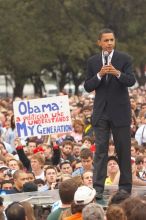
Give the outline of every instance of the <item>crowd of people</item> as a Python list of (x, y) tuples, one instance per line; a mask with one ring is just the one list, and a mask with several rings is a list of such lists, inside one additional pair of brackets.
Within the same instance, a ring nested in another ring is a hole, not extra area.
[[(1, 191), (8, 193), (17, 193), (35, 191), (46, 191), (54, 189), (59, 189), (60, 201), (55, 203), (52, 207), (51, 212), (48, 217), (48, 220), (67, 219), (82, 219), (86, 220), (95, 219), (105, 219), (105, 215), (107, 220), (122, 219), (138, 219), (134, 216), (139, 215), (140, 211), (145, 209), (146, 201), (141, 197), (133, 198), (124, 192), (120, 194), (112, 196), (115, 198), (115, 203), (111, 200), (106, 212), (99, 205), (94, 203), (95, 197), (95, 192), (93, 188), (93, 162), (95, 151), (95, 137), (92, 125), (92, 112), (94, 97), (94, 92), (86, 96), (73, 96), (69, 97), (69, 102), (73, 127), (73, 131), (69, 133), (45, 135), (23, 139), (18, 138), (14, 120), (13, 107), (13, 100), (10, 98), (0, 100), (0, 185)], [(129, 90), (132, 112), (131, 135), (131, 152), (132, 180), (133, 186), (146, 186), (146, 90), (143, 86), (138, 88)], [(107, 176), (105, 181), (105, 185), (118, 185), (120, 174), (117, 155), (111, 133), (108, 153)], [(22, 215), (21, 213), (25, 212), (24, 220), (27, 214), (24, 205), (16, 201), (15, 203), (11, 204), (6, 208), (5, 213), (8, 220), (13, 219), (20, 219), (15, 217), (11, 217), (14, 210), (18, 210), (15, 214)], [(0, 210), (2, 216), (3, 214), (2, 197), (0, 203), (1, 208)], [(28, 220), (35, 217), (27, 217)], [(120, 199), (120, 205), (117, 204)]]

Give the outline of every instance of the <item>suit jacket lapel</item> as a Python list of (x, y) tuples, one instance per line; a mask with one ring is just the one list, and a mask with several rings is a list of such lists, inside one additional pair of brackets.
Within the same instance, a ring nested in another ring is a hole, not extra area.
[(96, 63), (98, 71), (100, 71), (103, 65), (102, 60), (102, 54), (100, 53), (97, 57), (97, 63)]
[(114, 51), (113, 56), (111, 62), (113, 65), (114, 66), (116, 66), (117, 62), (118, 58), (119, 60), (118, 52), (116, 51)]
[[(97, 60), (98, 70), (99, 71), (100, 71), (103, 65), (102, 56), (101, 52), (98, 56)], [(104, 81), (105, 85), (107, 83), (106, 80), (106, 76), (103, 76), (101, 80)]]

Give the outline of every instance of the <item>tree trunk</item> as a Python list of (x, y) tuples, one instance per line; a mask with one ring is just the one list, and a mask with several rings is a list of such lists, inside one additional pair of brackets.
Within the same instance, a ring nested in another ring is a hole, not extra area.
[(73, 74), (73, 80), (75, 87), (75, 95), (78, 95), (79, 91), (79, 86), (82, 82), (83, 81), (81, 76), (80, 78), (76, 76), (78, 75), (74, 73)]
[(23, 95), (23, 89), (25, 84), (27, 80), (27, 75), (25, 75), (25, 73), (22, 75), (20, 75), (20, 74), (16, 72), (13, 79), (14, 80), (14, 84), (15, 84), (13, 96), (14, 98), (17, 97), (22, 97)]
[(14, 98), (17, 97), (22, 97), (23, 95), (23, 90), (25, 83), (23, 82), (19, 83), (21, 82), (17, 81), (19, 82), (15, 81), (15, 84), (13, 96)]
[(39, 95), (41, 98), (43, 95), (43, 89), (45, 93), (45, 89), (44, 82), (41, 80), (40, 76), (36, 76), (34, 80), (34, 85), (33, 83), (34, 87), (35, 94)]
[(64, 71), (61, 76), (61, 78), (59, 84), (59, 90), (62, 91), (63, 91), (66, 81), (66, 73)]

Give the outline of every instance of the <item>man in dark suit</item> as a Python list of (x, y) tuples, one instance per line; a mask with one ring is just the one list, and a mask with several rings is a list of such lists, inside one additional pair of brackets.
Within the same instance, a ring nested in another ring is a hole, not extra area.
[(95, 96), (93, 109), (92, 124), (94, 128), (96, 143), (96, 151), (94, 159), (94, 166), (93, 185), (97, 193), (96, 198), (101, 200), (104, 189), (104, 184), (107, 173), (108, 150), (110, 134), (112, 132), (114, 142), (116, 149), (120, 169), (119, 190), (125, 190), (131, 194), (132, 183), (131, 164), (131, 150), (130, 152), (131, 144), (130, 130), (131, 116), (131, 111), (128, 91), (128, 87), (132, 87), (135, 83), (135, 79), (132, 70), (132, 65), (130, 56), (125, 53), (114, 50), (115, 46), (115, 36), (113, 31), (109, 29), (104, 29), (100, 31), (98, 39), (98, 44), (101, 49), (101, 53), (93, 56), (89, 58), (87, 68), (87, 75), (85, 80), (84, 87), (87, 92), (95, 91)]

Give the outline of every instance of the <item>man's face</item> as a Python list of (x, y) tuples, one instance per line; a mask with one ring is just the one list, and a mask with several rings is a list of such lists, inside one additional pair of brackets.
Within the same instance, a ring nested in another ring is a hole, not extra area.
[(138, 172), (143, 170), (144, 168), (144, 164), (142, 160), (141, 163), (140, 161), (137, 165), (136, 163), (136, 166)]
[(4, 161), (0, 160), (0, 166), (1, 166), (5, 165)]
[(4, 171), (6, 171), (6, 169), (0, 169), (0, 180), (3, 180), (4, 178)]
[(9, 168), (13, 170), (19, 170), (19, 166), (17, 162), (18, 161), (12, 160), (10, 160), (8, 164)]
[(131, 156), (134, 157), (136, 156), (136, 151), (134, 147), (132, 145), (131, 148)]
[(146, 110), (146, 105), (142, 105), (142, 107), (141, 107), (143, 111)]
[(75, 170), (79, 169), (83, 167), (81, 162), (79, 162), (75, 164), (75, 169), (73, 170)]
[(73, 155), (76, 155), (74, 156), (79, 157), (80, 156), (80, 152), (81, 148), (80, 146), (74, 146), (73, 151)]
[(110, 52), (114, 49), (115, 45), (115, 38), (113, 33), (106, 33), (102, 34), (102, 35), (100, 40), (98, 40), (98, 44), (100, 48), (101, 47), (103, 51), (108, 51), (106, 52), (112, 53)]
[(23, 149), (26, 155), (29, 155), (30, 151), (29, 147), (23, 147)]
[(91, 110), (89, 109), (87, 109), (83, 111), (85, 117), (89, 117), (88, 116), (90, 117), (91, 115)]
[(74, 127), (74, 131), (78, 133), (84, 132), (83, 131), (84, 129), (82, 125), (80, 124), (75, 124)]
[(2, 189), (5, 190), (12, 190), (13, 186), (12, 183), (5, 183), (4, 185), (3, 183)]
[(36, 147), (36, 143), (34, 142), (30, 142), (29, 141), (28, 146), (31, 152), (33, 152), (33, 151)]
[(93, 159), (90, 157), (86, 158), (88, 159), (81, 158), (82, 165), (85, 170), (91, 170), (92, 168)]
[(83, 174), (83, 184), (90, 187), (93, 187), (93, 173), (90, 171), (86, 172)]
[(66, 145), (62, 148), (62, 152), (66, 155), (70, 155), (72, 151), (72, 146), (68, 144)]
[(29, 182), (33, 182), (35, 179), (34, 175), (31, 173), (26, 174), (28, 175), (28, 180)]
[(83, 143), (83, 145), (87, 147), (89, 150), (91, 146), (91, 142), (89, 140), (85, 140)]
[(63, 164), (61, 168), (61, 172), (64, 174), (72, 174), (72, 168), (70, 164), (68, 163), (64, 163), (66, 164)]
[(44, 152), (44, 154), (47, 159), (51, 159), (52, 157), (52, 152), (51, 148), (46, 148)]
[(56, 182), (57, 176), (57, 175), (54, 169), (47, 169), (46, 172), (46, 177), (45, 175), (46, 179), (46, 180), (49, 184), (54, 183)]
[(41, 164), (38, 160), (34, 159), (31, 159), (31, 163), (32, 171), (35, 171), (33, 172), (41, 170), (42, 169), (42, 165)]
[(112, 174), (116, 174), (118, 172), (119, 168), (119, 167), (116, 161), (114, 160), (110, 160), (107, 165), (107, 171), (108, 175)]
[(130, 100), (131, 106), (131, 107), (134, 111), (136, 108), (136, 101), (135, 100), (131, 98)]
[(22, 190), (23, 186), (27, 181), (28, 183), (28, 177), (27, 173), (20, 173), (17, 179), (14, 179), (14, 183), (17, 189)]

